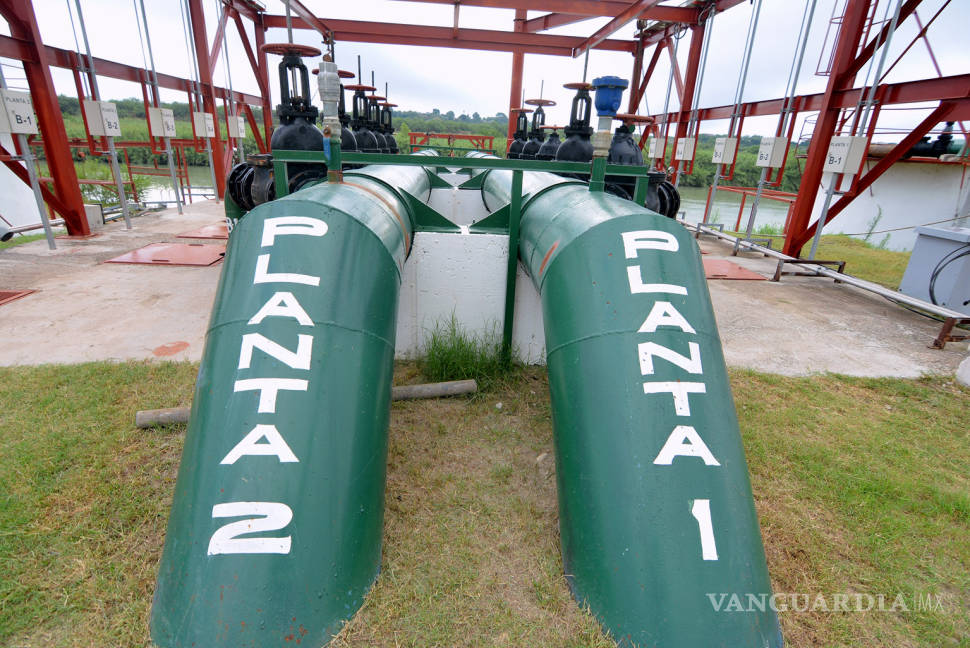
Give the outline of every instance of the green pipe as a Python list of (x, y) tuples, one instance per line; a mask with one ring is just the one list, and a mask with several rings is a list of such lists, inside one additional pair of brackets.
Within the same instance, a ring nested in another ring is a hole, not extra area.
[[(648, 647), (781, 647), (783, 643), (776, 613), (771, 609), (771, 587), (729, 382), (699, 251), (692, 236), (678, 223), (630, 202), (565, 180), (527, 172), (523, 185), (532, 187), (522, 211), (520, 257), (541, 296), (553, 414), (563, 563), (567, 581), (578, 603), (589, 608), (620, 645)], [(483, 181), (483, 193), (490, 209), (499, 208), (512, 189), (507, 175), (493, 170)]]
[(424, 199), (431, 187), (424, 168), (367, 167), (345, 175), (344, 184), (319, 184), (255, 208), (238, 221), (232, 232), (207, 335), (153, 603), (150, 636), (160, 647), (324, 645), (358, 609), (380, 569), (389, 409), (400, 276), (415, 226), (402, 190)]

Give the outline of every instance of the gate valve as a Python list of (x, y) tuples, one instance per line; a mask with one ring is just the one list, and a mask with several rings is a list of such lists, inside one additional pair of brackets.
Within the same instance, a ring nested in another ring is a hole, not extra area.
[(277, 106), (277, 115), (282, 123), (290, 123), (295, 117), (302, 117), (313, 123), (317, 118), (318, 110), (311, 102), (308, 71), (301, 58), (321, 56), (321, 50), (311, 46), (289, 43), (270, 43), (260, 47), (260, 53), (280, 55), (284, 58), (279, 65), (279, 72), (281, 96), (281, 104)]

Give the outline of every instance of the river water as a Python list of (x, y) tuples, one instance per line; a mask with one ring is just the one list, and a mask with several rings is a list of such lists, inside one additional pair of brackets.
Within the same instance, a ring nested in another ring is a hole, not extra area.
[[(712, 223), (723, 223), (726, 229), (734, 231), (743, 196), (732, 192), (717, 191), (708, 220)], [(762, 227), (770, 227), (781, 233), (787, 217), (788, 203), (762, 198), (758, 206), (754, 228), (755, 233)], [(681, 187), (680, 191), (681, 195), (681, 211), (686, 213), (687, 221), (697, 222), (703, 219), (708, 189), (699, 187)], [(750, 195), (745, 202), (739, 229), (745, 230), (754, 199)]]
[[(741, 203), (741, 195), (733, 193), (718, 191), (708, 220), (713, 223), (724, 223), (726, 229), (734, 229)], [(769, 226), (781, 232), (787, 216), (788, 203), (764, 199), (759, 204), (756, 218), (755, 231), (760, 227)], [(686, 212), (687, 220), (693, 222), (702, 220), (708, 192), (707, 188), (691, 187), (682, 187), (680, 191), (682, 201), (680, 210)], [(151, 186), (142, 195), (142, 199), (148, 201), (174, 201), (174, 192), (168, 178), (161, 176), (153, 177)], [(200, 199), (199, 193), (212, 194), (212, 180), (209, 168), (205, 167), (189, 167), (189, 176), (195, 198)], [(748, 197), (745, 203), (740, 229), (745, 229), (754, 197)]]

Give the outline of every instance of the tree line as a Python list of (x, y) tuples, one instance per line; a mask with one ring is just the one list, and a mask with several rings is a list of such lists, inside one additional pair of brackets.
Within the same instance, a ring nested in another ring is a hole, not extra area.
[[(400, 149), (406, 152), (411, 132), (462, 133), (493, 136), (498, 154), (504, 156), (504, 141), (508, 126), (508, 117), (503, 112), (487, 118), (478, 113), (457, 115), (452, 111), (442, 112), (437, 108), (430, 112), (408, 111), (395, 111), (395, 136)], [(761, 137), (749, 135), (739, 138), (737, 159), (733, 179), (721, 182), (735, 186), (756, 186), (762, 169), (755, 164)], [(717, 135), (701, 134), (698, 138), (692, 175), (681, 175), (680, 185), (692, 187), (707, 187), (713, 182), (715, 166), (711, 160)], [(148, 128), (143, 101), (139, 99), (130, 98), (112, 101), (117, 105), (124, 140), (148, 140)], [(85, 133), (77, 98), (59, 95), (59, 101), (68, 137), (84, 137)], [(174, 111), (178, 138), (192, 137), (190, 106), (182, 101), (161, 104)], [(781, 190), (796, 192), (801, 179), (799, 160), (792, 149), (789, 154)], [(167, 164), (166, 155), (152, 154), (147, 147), (128, 148), (129, 159), (135, 165)], [(204, 151), (187, 150), (186, 155), (190, 165), (204, 166), (208, 164), (208, 154)], [(254, 152), (258, 149), (252, 134), (248, 133), (243, 145), (246, 152)], [(82, 160), (88, 158), (87, 151), (74, 151), (75, 159)], [(262, 112), (259, 107), (252, 107), (258, 123), (262, 123)], [(224, 123), (224, 112), (221, 106), (216, 110), (220, 123)], [(672, 137), (666, 154), (669, 162), (673, 141)], [(805, 154), (804, 144), (799, 153)]]

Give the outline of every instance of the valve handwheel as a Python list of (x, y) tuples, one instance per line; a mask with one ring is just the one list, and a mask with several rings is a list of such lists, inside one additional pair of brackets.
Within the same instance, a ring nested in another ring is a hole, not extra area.
[(530, 99), (523, 102), (529, 105), (540, 106), (552, 106), (556, 105), (556, 101), (545, 99)]
[(370, 101), (385, 101), (386, 97), (375, 95), (368, 95), (367, 98)]
[(345, 90), (369, 92), (367, 91), (375, 91), (376, 89), (375, 87), (371, 86), (357, 84), (355, 85), (349, 85), (343, 86)]
[(543, 125), (539, 127), (544, 130), (554, 130), (552, 131), (558, 130), (562, 128), (561, 126), (553, 125)]
[(567, 89), (578, 90), (582, 89), (589, 90), (593, 88), (592, 84), (581, 82), (573, 82), (569, 83), (565, 83), (563, 87)]
[(382, 107), (391, 108), (398, 107), (398, 104), (390, 103), (385, 101), (379, 104), (378, 105)]
[(315, 57), (321, 55), (321, 50), (315, 47), (306, 45), (291, 43), (268, 43), (260, 46), (260, 53), (273, 54), (282, 56), (293, 55), (303, 57)]
[(338, 70), (337, 74), (341, 78), (353, 78), (356, 76), (353, 72), (345, 70)]
[(533, 112), (533, 109), (523, 108), (514, 108), (510, 110), (510, 112), (514, 112), (529, 113)]
[(654, 117), (629, 114), (618, 113), (614, 116), (614, 120), (620, 121), (626, 124), (649, 124), (655, 121)]

